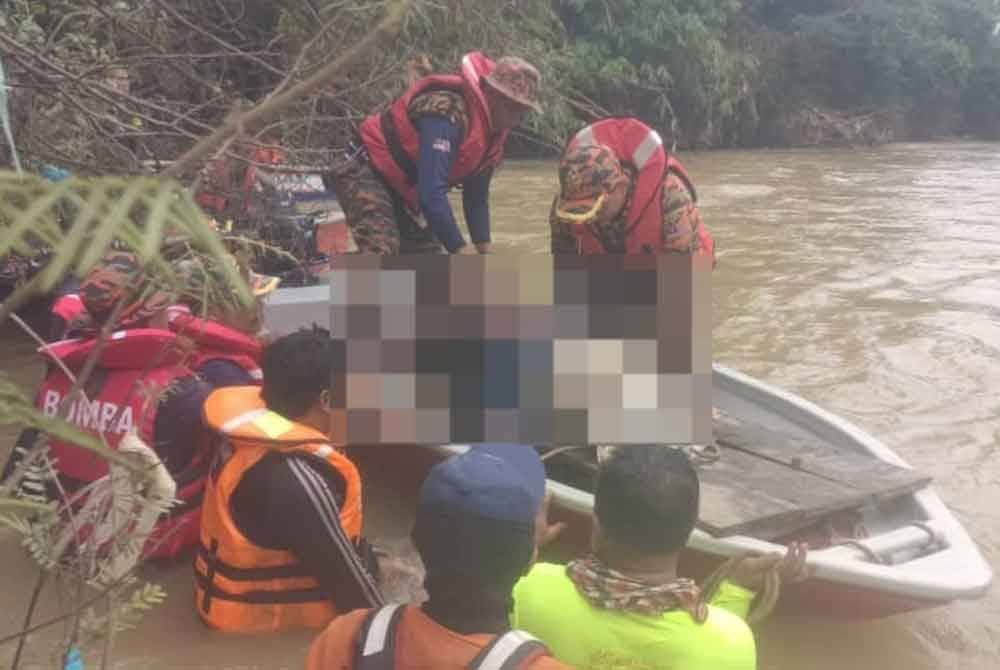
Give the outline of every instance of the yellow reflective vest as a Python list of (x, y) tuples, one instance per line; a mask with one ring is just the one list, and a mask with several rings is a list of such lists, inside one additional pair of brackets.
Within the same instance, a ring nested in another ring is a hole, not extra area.
[(538, 563), (515, 587), (512, 626), (543, 640), (557, 659), (581, 670), (756, 670), (756, 647), (752, 631), (744, 620), (754, 596), (751, 592), (727, 582), (723, 583), (709, 607), (709, 616), (703, 624), (697, 623), (688, 612), (679, 610), (656, 616), (649, 616), (595, 608), (579, 593), (561, 565)]

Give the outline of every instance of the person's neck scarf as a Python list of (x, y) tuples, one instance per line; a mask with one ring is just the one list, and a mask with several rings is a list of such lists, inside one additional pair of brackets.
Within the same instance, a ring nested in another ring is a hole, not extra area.
[(678, 609), (687, 611), (699, 623), (706, 621), (708, 609), (701, 596), (701, 590), (693, 580), (685, 578), (677, 578), (665, 584), (650, 584), (634, 579), (607, 567), (593, 555), (570, 562), (566, 568), (566, 573), (582, 596), (593, 606), (598, 608), (654, 616)]

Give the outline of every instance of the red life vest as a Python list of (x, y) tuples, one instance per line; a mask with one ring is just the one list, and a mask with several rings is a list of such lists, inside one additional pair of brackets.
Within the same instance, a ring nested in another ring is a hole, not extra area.
[[(695, 202), (697, 195), (691, 180), (683, 166), (676, 157), (666, 151), (658, 133), (635, 118), (612, 118), (597, 122), (580, 130), (570, 141), (568, 149), (580, 145), (601, 144), (614, 151), (619, 161), (636, 169), (638, 175), (627, 217), (629, 226), (625, 252), (629, 254), (658, 253), (664, 245), (662, 221), (662, 195), (665, 178), (670, 171), (680, 177)], [(574, 225), (573, 230), (577, 237), (581, 254), (606, 254), (600, 239), (589, 225)], [(701, 243), (700, 253), (714, 259), (714, 240), (702, 225), (698, 233)]]
[[(115, 449), (131, 427), (151, 447), (155, 445), (154, 429), (159, 403), (149, 402), (150, 392), (157, 393), (178, 379), (192, 376), (193, 372), (182, 363), (184, 353), (176, 346), (176, 334), (158, 329), (132, 329), (115, 332), (106, 344), (87, 386), (97, 387), (87, 391), (89, 398), (78, 397), (71, 402), (67, 420), (95, 434), (102, 433), (109, 446)], [(201, 503), (208, 463), (206, 450), (198, 449), (194, 458), (179, 472), (170, 472), (176, 483), (178, 502), (157, 525), (147, 541), (145, 556), (149, 558), (168, 558), (195, 544), (198, 538)], [(70, 492), (107, 474), (109, 469), (106, 461), (87, 450), (52, 437), (49, 447), (64, 486)], [(63, 398), (74, 384), (58, 366), (52, 366), (36, 397), (37, 407), (47, 415), (55, 415)], [(43, 350), (56, 357), (74, 373), (80, 370), (97, 343), (95, 339), (73, 339), (52, 343)]]
[(192, 315), (168, 310), (169, 327), (174, 333), (194, 340), (198, 348), (188, 365), (194, 370), (210, 360), (228, 360), (243, 368), (258, 384), (262, 379), (262, 372), (259, 364), (263, 346), (258, 339), (216, 321), (196, 317)]
[(467, 178), (497, 165), (502, 161), (504, 146), (509, 135), (507, 130), (493, 135), (490, 111), (480, 80), (494, 69), (495, 63), (477, 51), (463, 56), (460, 75), (432, 75), (419, 80), (383, 113), (370, 116), (360, 125), (359, 132), (374, 167), (411, 210), (418, 211), (418, 205), (416, 164), (419, 157), (419, 132), (410, 120), (407, 111), (412, 99), (421, 94), (444, 89), (461, 93), (465, 101), (469, 119), (463, 140), (449, 174), (449, 185), (455, 185)]

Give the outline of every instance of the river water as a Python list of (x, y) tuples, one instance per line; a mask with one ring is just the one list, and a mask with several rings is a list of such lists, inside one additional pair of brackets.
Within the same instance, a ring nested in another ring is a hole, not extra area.
[[(1000, 567), (1000, 143), (894, 145), (868, 150), (722, 151), (682, 156), (697, 185), (705, 219), (717, 242), (720, 263), (714, 275), (714, 360), (795, 392), (859, 425), (888, 444), (913, 466), (933, 474), (938, 493), (975, 538), (997, 572)], [(1000, 665), (1000, 593), (995, 589), (982, 600), (873, 622), (821, 625), (774, 619), (759, 630), (761, 670), (875, 668), (879, 670), (988, 669)], [(301, 668), (309, 635), (295, 635), (263, 640), (213, 635), (200, 626), (192, 609), (189, 567), (152, 570), (150, 576), (166, 586), (172, 596), (132, 633), (119, 637), (116, 666), (123, 669), (208, 668)], [(492, 204), (497, 252), (546, 252), (548, 245), (546, 217), (557, 182), (553, 163), (511, 163), (496, 177)], [(8, 539), (0, 548), (4, 566), (0, 633), (17, 630), (32, 587), (33, 568)], [(0, 361), (27, 384), (37, 377), (27, 344), (5, 337)], [(47, 594), (40, 616), (53, 605)]]

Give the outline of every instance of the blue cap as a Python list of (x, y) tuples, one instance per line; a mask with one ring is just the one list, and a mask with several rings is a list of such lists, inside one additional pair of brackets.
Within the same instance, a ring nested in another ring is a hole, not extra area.
[(543, 500), (546, 480), (544, 467), (535, 449), (529, 445), (507, 444), (474, 445), (465, 453), (451, 457), (433, 467), (422, 485), (419, 502), (421, 507), (458, 512), (494, 520), (521, 523), (533, 523)]
[(484, 453), (491, 454), (504, 460), (519, 471), (524, 478), (536, 500), (536, 505), (540, 506), (544, 498), (547, 478), (545, 467), (537, 450), (531, 445), (507, 443), (483, 443), (470, 445), (472, 449)]

